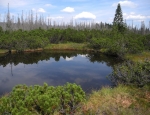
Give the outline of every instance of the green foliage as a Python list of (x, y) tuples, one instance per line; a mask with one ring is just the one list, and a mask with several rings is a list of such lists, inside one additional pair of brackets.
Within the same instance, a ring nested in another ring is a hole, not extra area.
[(143, 43), (146, 49), (150, 51), (150, 34), (146, 35), (145, 36), (143, 40)]
[(90, 47), (97, 50), (103, 49), (107, 50), (104, 52), (110, 55), (114, 55), (116, 56), (123, 57), (127, 53), (132, 53), (137, 54), (135, 53), (140, 53), (145, 50), (150, 50), (150, 35), (142, 35), (133, 33), (129, 31), (125, 31), (122, 33), (117, 30), (116, 26), (114, 26), (113, 31), (105, 30), (96, 30), (94, 29), (90, 30), (84, 29), (86, 30), (78, 30), (69, 28), (65, 29), (54, 29), (54, 28), (46, 30), (42, 29), (38, 29), (27, 31), (19, 30), (10, 32), (4, 31), (6, 32), (1, 31), (0, 33), (2, 34), (0, 38), (0, 48), (10, 50), (14, 49), (18, 51), (23, 51), (26, 49), (30, 49), (45, 48), (49, 43), (51, 46), (51, 43), (55, 44), (72, 42), (75, 43), (89, 43)]
[(122, 24), (123, 22), (123, 18), (122, 11), (120, 3), (117, 5), (117, 7), (114, 19), (113, 23), (116, 24)]
[(115, 16), (113, 22), (113, 30), (119, 32), (123, 33), (125, 30), (125, 24), (123, 22), (123, 18), (122, 11), (120, 3), (119, 3), (116, 10)]
[(149, 83), (150, 83), (150, 62), (148, 61), (143, 62), (145, 63), (133, 63), (129, 61), (126, 62), (120, 65), (117, 65), (115, 66), (113, 71), (112, 74), (109, 75), (110, 78), (116, 85), (121, 84), (134, 85), (139, 86), (143, 86)]
[(45, 82), (43, 86), (36, 85), (28, 87), (25, 85), (18, 85), (14, 87), (11, 93), (6, 96), (4, 96), (1, 98), (0, 99), (0, 113), (4, 114), (21, 115), (31, 115), (35, 114), (48, 115), (54, 114), (54, 112), (58, 112), (65, 115), (68, 114), (72, 114), (76, 112), (78, 110), (79, 106), (80, 103), (85, 100), (85, 94), (81, 88), (81, 87), (75, 84), (73, 84), (67, 83), (66, 85), (57, 87), (49, 86), (48, 86)]
[(90, 44), (91, 47), (95, 49), (99, 49), (106, 48), (109, 43), (108, 42), (110, 41), (109, 38), (92, 38)]
[(128, 44), (127, 49), (128, 47), (128, 52), (133, 54), (140, 53), (144, 50), (144, 46), (146, 50), (146, 48), (142, 42), (141, 39), (135, 39), (137, 40), (131, 39), (129, 39), (128, 43), (127, 46)]
[(0, 35), (4, 34), (3, 33), (3, 30), (1, 26), (0, 27)]
[(109, 54), (110, 55), (115, 55), (121, 57), (123, 57), (127, 50), (125, 46), (125, 41), (122, 37), (122, 35), (119, 39), (115, 38), (116, 39), (107, 38), (103, 38), (95, 39), (97, 38), (92, 38), (90, 46), (95, 49), (106, 49), (105, 53)]
[(105, 53), (109, 55), (113, 55), (123, 58), (125, 54), (130, 53), (134, 54), (139, 53), (140, 53), (145, 50), (149, 50), (150, 46), (149, 45), (149, 37), (147, 34), (146, 36), (130, 33), (132, 32), (127, 32), (126, 34), (118, 33), (113, 31), (111, 32), (110, 32), (105, 35), (102, 35), (105, 37), (93, 38), (91, 39), (90, 42), (89, 46), (92, 48), (97, 50), (102, 49), (106, 49), (105, 52)]

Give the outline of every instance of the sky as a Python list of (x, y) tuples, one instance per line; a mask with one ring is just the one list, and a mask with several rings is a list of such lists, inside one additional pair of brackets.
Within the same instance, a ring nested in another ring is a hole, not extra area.
[(149, 27), (150, 15), (150, 0), (101, 0), (0, 0), (0, 22), (4, 16), (7, 12), (8, 2), (11, 15), (13, 15), (16, 17), (22, 14), (22, 10), (24, 13), (24, 15), (28, 13), (31, 11), (35, 14), (41, 15), (52, 20), (68, 22), (73, 19), (73, 20), (84, 21), (88, 21), (101, 22), (112, 23), (118, 3), (122, 4), (121, 5), (123, 15), (123, 19), (126, 20), (127, 23), (131, 25), (133, 21), (133, 25), (138, 26), (140, 26), (142, 20), (143, 22), (144, 20), (145, 24)]

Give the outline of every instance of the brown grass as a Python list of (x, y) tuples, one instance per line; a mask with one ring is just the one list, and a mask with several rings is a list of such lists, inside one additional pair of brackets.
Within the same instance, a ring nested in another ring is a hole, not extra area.
[[(113, 88), (102, 88), (101, 90), (97, 91), (93, 91), (93, 92), (89, 97), (86, 102), (82, 104), (82, 107), (80, 112), (76, 114), (94, 115), (127, 115), (125, 114), (132, 115), (149, 115), (150, 109), (150, 93), (148, 90), (144, 90), (139, 88), (135, 88), (127, 86), (123, 86), (121, 85), (117, 87), (112, 89)], [(141, 100), (143, 101), (138, 101)]]
[(0, 54), (3, 54), (8, 52), (8, 50), (6, 50), (0, 49)]

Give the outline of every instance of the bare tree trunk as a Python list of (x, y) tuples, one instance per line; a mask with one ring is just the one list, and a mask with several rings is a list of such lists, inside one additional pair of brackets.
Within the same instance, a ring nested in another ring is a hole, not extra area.
[(11, 22), (9, 9), (9, 2), (8, 4), (8, 8), (7, 19), (6, 26), (6, 30), (11, 31), (11, 24), (12, 26)]

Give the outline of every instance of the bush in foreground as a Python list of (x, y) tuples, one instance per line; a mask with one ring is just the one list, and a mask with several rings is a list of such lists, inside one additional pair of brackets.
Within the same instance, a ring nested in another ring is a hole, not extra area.
[(13, 88), (13, 90), (9, 95), (5, 96), (3, 96), (0, 100), (0, 113), (4, 114), (19, 115), (32, 115), (36, 114), (45, 115), (49, 115), (53, 114), (57, 112), (57, 113), (65, 115), (68, 114), (73, 114), (78, 110), (80, 102), (84, 101), (85, 99), (85, 94), (81, 88), (81, 87), (75, 84), (73, 84), (67, 83), (66, 85), (57, 87), (49, 86), (48, 86), (45, 82), (43, 86), (36, 85), (28, 87), (25, 85), (19, 85)]

